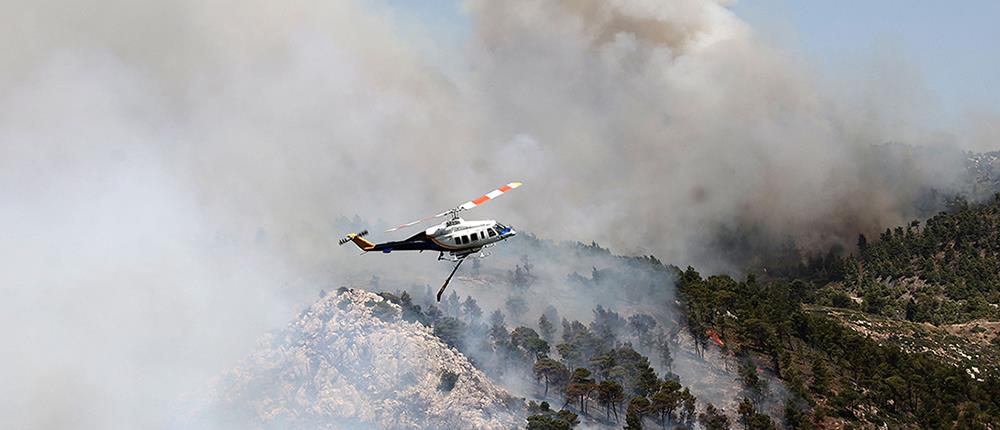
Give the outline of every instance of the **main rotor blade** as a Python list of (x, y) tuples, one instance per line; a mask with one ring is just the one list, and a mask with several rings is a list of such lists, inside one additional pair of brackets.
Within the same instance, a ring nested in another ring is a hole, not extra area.
[(386, 230), (386, 232), (390, 232), (418, 224), (429, 220), (443, 216), (448, 214), (450, 212), (446, 212), (431, 216), (425, 217), (421, 219), (400, 225)]
[(511, 182), (501, 187), (475, 199), (465, 203), (458, 207), (459, 210), (465, 210), (473, 208), (499, 196), (506, 192), (516, 188), (523, 184), (520, 182)]
[(434, 215), (422, 218), (418, 220), (396, 226), (386, 230), (386, 232), (391, 232), (428, 221), (437, 218), (452, 214), (458, 211), (470, 209), (499, 196), (506, 192), (521, 186), (522, 182), (512, 182), (475, 199), (464, 203), (455, 209), (447, 211)]

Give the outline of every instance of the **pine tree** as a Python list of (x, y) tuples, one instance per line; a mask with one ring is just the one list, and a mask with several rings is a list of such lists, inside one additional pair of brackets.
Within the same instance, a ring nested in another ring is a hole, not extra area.
[(617, 404), (624, 400), (624, 391), (621, 385), (614, 381), (606, 380), (597, 385), (598, 400), (606, 409), (606, 418), (610, 419), (611, 412), (613, 411), (615, 416), (615, 420), (618, 421)]
[(566, 387), (565, 392), (567, 405), (570, 401), (579, 400), (581, 413), (586, 414), (587, 398), (596, 387), (595, 381), (591, 378), (591, 372), (583, 368), (577, 368), (572, 372), (569, 383)]
[(547, 318), (546, 314), (543, 313), (539, 319), (538, 325), (540, 330), (541, 336), (544, 340), (551, 343), (553, 339), (555, 333), (555, 329), (553, 323)]
[(728, 430), (730, 425), (728, 417), (721, 412), (713, 404), (708, 403), (704, 412), (699, 415), (699, 423), (708, 430)]
[(547, 397), (549, 386), (554, 385), (561, 388), (569, 378), (569, 370), (561, 363), (548, 357), (541, 357), (534, 363), (533, 370), (537, 380), (545, 380), (545, 385), (543, 397)]
[(626, 425), (624, 428), (627, 430), (639, 430), (643, 429), (642, 419), (649, 413), (650, 404), (649, 400), (642, 396), (636, 396), (631, 399), (628, 406), (626, 416)]
[(475, 322), (479, 320), (482, 315), (482, 310), (476, 301), (472, 296), (468, 296), (463, 305), (463, 312), (468, 320), (471, 322)]

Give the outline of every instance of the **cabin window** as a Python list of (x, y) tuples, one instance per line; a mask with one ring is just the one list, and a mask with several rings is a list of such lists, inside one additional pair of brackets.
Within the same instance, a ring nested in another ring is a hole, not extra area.
[(477, 241), (478, 239), (477, 233), (473, 232), (475, 233), (471, 233), (471, 240), (473, 241)]
[(462, 243), (464, 244), (468, 244), (469, 242), (469, 237), (467, 236), (462, 236)]
[(487, 231), (489, 235), (489, 237), (493, 237), (496, 236), (496, 233), (493, 228), (488, 228)]
[(462, 244), (461, 237), (459, 236), (455, 236), (454, 239), (454, 241), (456, 245), (460, 245)]

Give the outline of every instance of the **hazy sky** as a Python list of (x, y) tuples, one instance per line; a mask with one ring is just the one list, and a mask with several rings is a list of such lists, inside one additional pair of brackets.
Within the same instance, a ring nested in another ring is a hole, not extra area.
[(819, 2), (815, 1), (754, 0), (737, 2), (733, 10), (753, 25), (759, 33), (768, 38), (781, 38), (779, 43), (798, 50), (812, 61), (821, 61), (822, 66), (850, 73), (852, 68), (864, 67), (870, 58), (890, 50), (918, 70), (928, 88), (951, 114), (961, 115), (965, 109), (1000, 110), (1000, 51), (997, 47), (1000, 31), (995, 21), (1000, 17), (1000, 1), (962, 1), (956, 2), (891, 0)]
[[(983, 0), (948, 2), (920, 0), (834, 1), (745, 0), (733, 2), (732, 10), (752, 25), (756, 34), (770, 45), (785, 48), (802, 57), (835, 78), (839, 74), (854, 76), (871, 75), (889, 53), (891, 60), (905, 65), (925, 85), (930, 101), (943, 110), (944, 118), (937, 118), (942, 128), (950, 128), (949, 123), (972, 113), (984, 113), (994, 117), (1000, 110), (1000, 27), (996, 23), (1000, 15), (1000, 2)], [(461, 9), (461, 0), (429, 0), (417, 2), (401, 0), (384, 0), (404, 16), (434, 29), (435, 35), (442, 44), (458, 44), (469, 31), (469, 24)]]

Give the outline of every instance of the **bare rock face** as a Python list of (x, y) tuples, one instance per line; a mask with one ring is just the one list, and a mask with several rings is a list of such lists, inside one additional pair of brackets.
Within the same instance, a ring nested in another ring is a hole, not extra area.
[[(418, 323), (401, 320), (401, 307), (365, 290), (343, 290), (328, 294), (302, 313), (297, 320), (220, 378), (207, 406), (196, 414), (198, 423), (221, 428), (282, 428), (339, 429), (372, 428), (397, 429), (516, 429), (524, 420), (520, 403), (491, 381), (464, 356), (435, 337), (430, 329)], [(458, 375), (452, 388), (442, 382), (445, 371)]]

